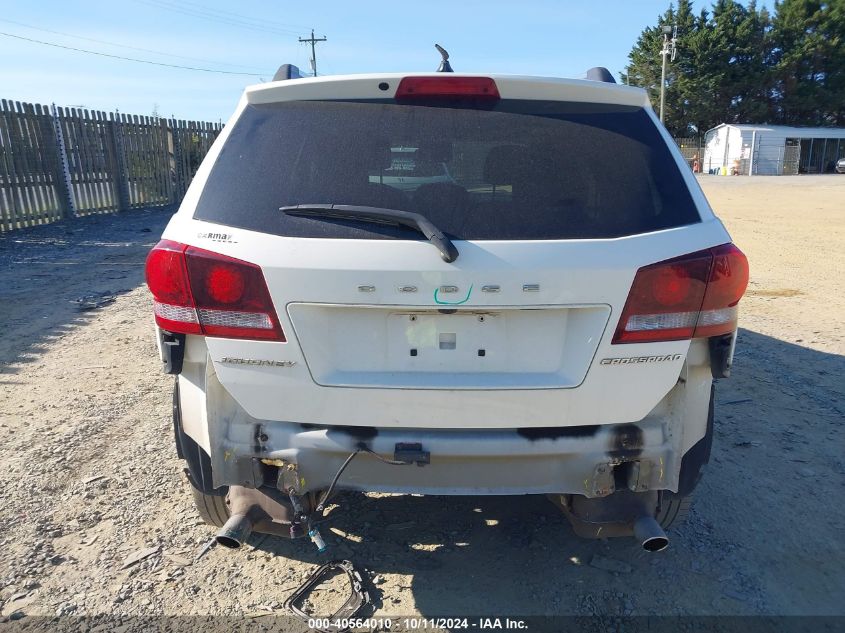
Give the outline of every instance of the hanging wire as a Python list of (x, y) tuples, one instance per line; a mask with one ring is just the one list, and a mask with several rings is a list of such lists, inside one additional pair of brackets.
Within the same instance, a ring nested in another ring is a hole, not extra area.
[(0, 31), (0, 36), (4, 36), (52, 47), (95, 55), (109, 58), (171, 68), (211, 73), (256, 77), (266, 76), (269, 73), (250, 73), (179, 65), (122, 56), (68, 46), (13, 34)]

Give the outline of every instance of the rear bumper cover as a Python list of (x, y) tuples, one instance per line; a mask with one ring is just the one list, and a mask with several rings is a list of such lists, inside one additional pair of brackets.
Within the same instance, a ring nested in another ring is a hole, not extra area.
[(249, 450), (233, 438), (211, 445), (220, 447), (212, 456), (215, 485), (238, 483), (245, 486), (277, 485), (278, 470), (292, 471), (299, 493), (325, 489), (345, 459), (362, 446), (392, 460), (397, 444), (417, 443), (430, 454), (430, 464), (389, 465), (362, 451), (344, 472), (339, 488), (376, 492), (465, 495), (558, 493), (599, 497), (609, 495), (620, 486), (637, 491), (676, 488), (679, 456), (665, 435), (663, 425), (657, 420), (634, 424), (571, 427), (551, 430), (447, 431), (358, 428), (309, 428), (293, 423), (275, 422), (259, 423), (252, 431), (253, 447)]
[(387, 464), (368, 453), (357, 455), (338, 482), (341, 489), (378, 492), (459, 495), (508, 494), (576, 494), (591, 498), (606, 496), (616, 491), (680, 490), (682, 459), (707, 433), (712, 378), (706, 352), (697, 366), (685, 366), (675, 387), (641, 420), (631, 423), (513, 429), (449, 429), (306, 425), (295, 421), (263, 420), (252, 416), (223, 388), (210, 364), (186, 364), (186, 369), (179, 377), (185, 430), (210, 456), (213, 488), (236, 485), (252, 488), (263, 486), (280, 487), (284, 476), (286, 489), (292, 481), (300, 494), (325, 489), (348, 456), (362, 446), (390, 460), (399, 444), (418, 444), (431, 458), (424, 466)]

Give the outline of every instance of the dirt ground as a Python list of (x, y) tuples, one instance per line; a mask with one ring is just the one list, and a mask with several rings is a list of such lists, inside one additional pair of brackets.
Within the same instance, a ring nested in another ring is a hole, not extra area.
[[(632, 540), (589, 541), (576, 539), (562, 515), (544, 498), (358, 497), (334, 510), (327, 535), (333, 558), (349, 558), (365, 571), (377, 615), (603, 615), (845, 614), (845, 517), (842, 424), (845, 411), (845, 347), (842, 330), (845, 299), (845, 176), (707, 177), (700, 179), (709, 199), (751, 262), (751, 283), (742, 307), (734, 376), (718, 383), (714, 452), (688, 523), (672, 532), (670, 549), (658, 555), (643, 553)], [(251, 615), (281, 613), (283, 601), (323, 559), (309, 543), (257, 537), (237, 553), (216, 547), (195, 564), (191, 559), (215, 532), (198, 520), (173, 445), (170, 405), (172, 378), (161, 374), (154, 344), (150, 300), (142, 283), (142, 262), (170, 216), (160, 210), (78, 219), (0, 236), (0, 518), (0, 601), (3, 617), (33, 621), (33, 616), (198, 614)]]

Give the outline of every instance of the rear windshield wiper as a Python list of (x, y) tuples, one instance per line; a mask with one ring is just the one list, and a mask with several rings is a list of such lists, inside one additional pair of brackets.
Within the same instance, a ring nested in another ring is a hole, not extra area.
[(338, 218), (358, 221), (391, 224), (404, 226), (415, 229), (424, 235), (440, 252), (443, 260), (450, 263), (457, 259), (459, 252), (449, 238), (444, 235), (430, 220), (419, 214), (400, 210), (367, 206), (330, 204), (301, 204), (280, 207), (280, 211), (292, 216)]

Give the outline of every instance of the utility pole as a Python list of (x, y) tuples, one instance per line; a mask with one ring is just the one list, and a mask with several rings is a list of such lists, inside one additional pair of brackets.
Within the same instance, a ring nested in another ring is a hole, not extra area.
[(676, 44), (677, 26), (672, 26), (666, 25), (662, 27), (663, 39), (663, 44), (661, 52), (662, 62), (659, 115), (660, 121), (664, 121), (665, 83), (666, 79), (667, 58), (671, 55), (671, 60), (674, 61), (677, 49)]
[(314, 33), (314, 29), (311, 29), (311, 38), (299, 38), (299, 42), (304, 43), (310, 43), (312, 52), (312, 55), (310, 61), (311, 67), (313, 72), (313, 76), (317, 77), (316, 51), (315, 46), (317, 42), (323, 42), (328, 40), (324, 35), (322, 38), (315, 38)]

